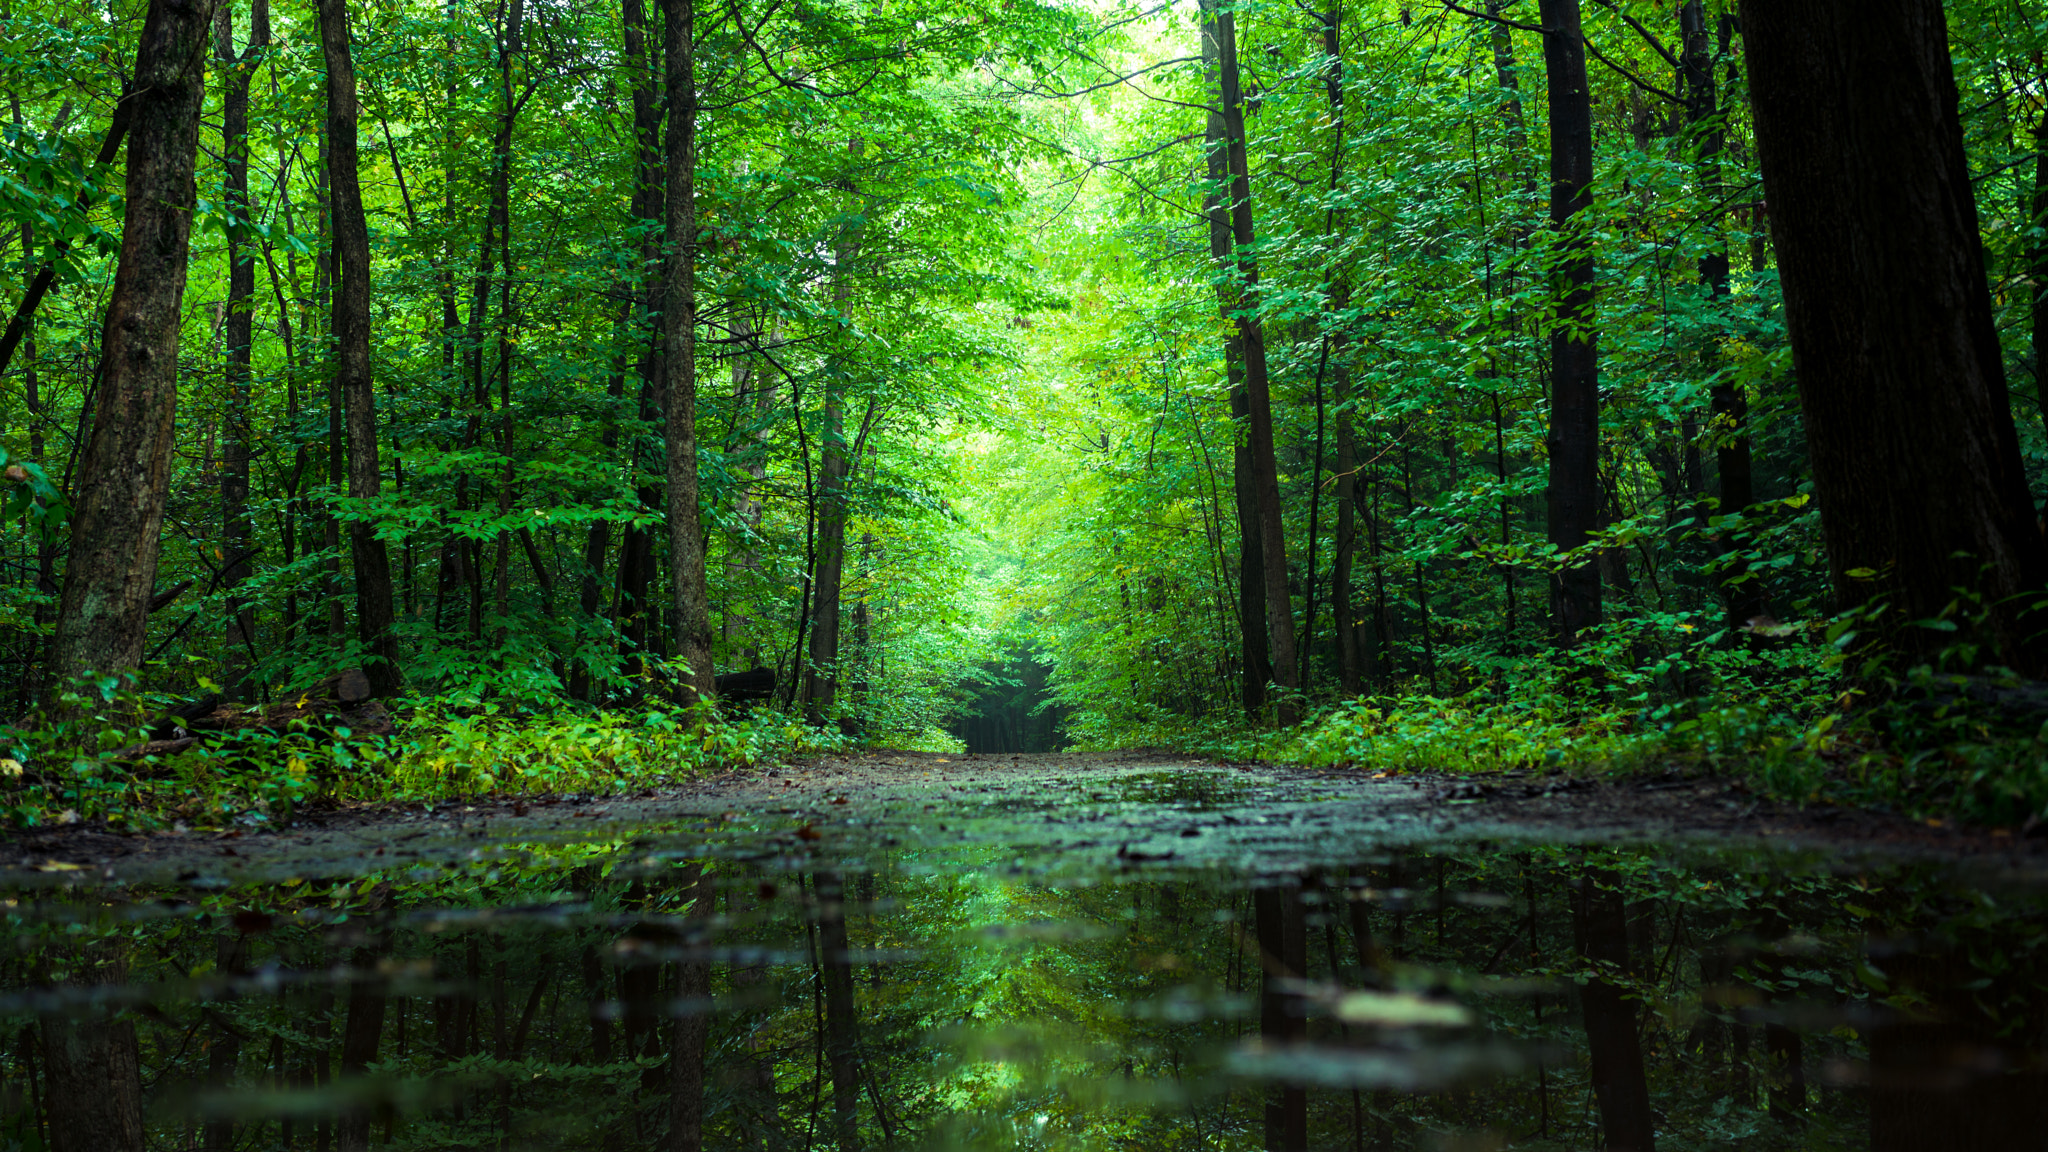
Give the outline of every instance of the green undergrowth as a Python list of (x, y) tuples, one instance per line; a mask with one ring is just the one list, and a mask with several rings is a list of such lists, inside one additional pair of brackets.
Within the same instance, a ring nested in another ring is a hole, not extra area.
[(162, 709), (131, 697), (112, 700), (82, 720), (40, 728), (0, 727), (0, 820), (17, 827), (61, 826), (101, 820), (116, 829), (145, 830), (176, 826), (284, 827), (305, 807), (386, 802), (435, 802), (456, 797), (581, 793), (615, 795), (666, 786), (735, 769), (842, 751), (854, 740), (773, 711), (733, 719), (680, 710), (595, 711), (566, 704), (457, 706), (428, 698), (403, 709), (395, 734), (365, 738), (346, 729), (239, 733), (168, 755), (121, 756), (147, 738), (148, 728), (121, 724), (120, 716), (159, 715)]
[(1363, 697), (1325, 708), (1295, 728), (1259, 729), (1226, 719), (1141, 725), (1126, 736), (1126, 744), (1164, 747), (1228, 761), (1260, 761), (1393, 774), (1546, 772), (1616, 778), (1673, 771), (1738, 780), (1760, 795), (1797, 805), (1834, 804), (1888, 811), (1920, 819), (1955, 819), (1982, 825), (2029, 828), (2048, 819), (2048, 724), (2036, 732), (2014, 731), (1967, 707), (1934, 708), (1843, 698), (1856, 706), (1793, 711), (1779, 702), (1728, 701), (1653, 712), (1623, 709), (1575, 710), (1562, 703), (1501, 702), (1482, 692), (1452, 699), (1425, 695)]

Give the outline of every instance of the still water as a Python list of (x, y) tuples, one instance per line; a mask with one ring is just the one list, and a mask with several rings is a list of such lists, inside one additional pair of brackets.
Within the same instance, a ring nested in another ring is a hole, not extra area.
[[(1734, 844), (1584, 844), (1310, 830), (1296, 851), (1201, 851), (1203, 821), (1249, 823), (1260, 798), (1233, 794), (1211, 773), (1129, 776), (1055, 804), (1006, 799), (963, 835), (936, 803), (832, 821), (781, 810), (593, 823), (580, 835), (463, 828), (422, 815), (419, 832), (365, 838), (355, 856), (276, 862), (256, 879), (182, 864), (151, 876), (51, 864), (4, 899), (11, 940), (0, 997), (0, 1150), (677, 1149), (844, 1152), (854, 1149), (1996, 1149), (2048, 1147), (2045, 891), (2024, 878), (1932, 860), (1865, 858)], [(1048, 841), (1045, 828), (1082, 817), (1088, 804), (1111, 825), (1139, 806), (1195, 821), (1163, 838)]]

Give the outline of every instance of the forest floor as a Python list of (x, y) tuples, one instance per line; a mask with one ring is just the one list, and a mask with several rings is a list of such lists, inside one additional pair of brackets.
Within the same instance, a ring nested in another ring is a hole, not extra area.
[(1871, 858), (1945, 861), (2008, 878), (2048, 877), (2048, 839), (1829, 806), (1793, 808), (1758, 798), (1734, 780), (1685, 775), (1608, 780), (1558, 774), (1384, 776), (1259, 764), (1220, 764), (1164, 752), (1137, 750), (1089, 754), (953, 755), (880, 751), (726, 775), (627, 796), (503, 796), (306, 810), (286, 829), (116, 834), (89, 825), (24, 830), (0, 837), (0, 884), (9, 887), (167, 885), (213, 888), (389, 873), (420, 878), (454, 868), (589, 861), (592, 855), (641, 860), (709, 856), (809, 867), (866, 867), (883, 857), (908, 858), (925, 867), (990, 867), (1053, 873), (1193, 868), (1275, 873), (1354, 862), (1362, 853), (1450, 845), (1660, 844), (1679, 854), (1766, 854), (1840, 867)]

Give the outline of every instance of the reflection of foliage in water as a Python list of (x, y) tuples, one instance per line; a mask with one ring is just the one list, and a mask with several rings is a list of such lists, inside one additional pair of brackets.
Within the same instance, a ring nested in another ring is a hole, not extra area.
[[(1083, 877), (1054, 884), (1010, 872), (1000, 850), (901, 852), (842, 878), (790, 858), (673, 860), (643, 842), (507, 847), (493, 860), (251, 890), (148, 890), (25, 901), (6, 908), (16, 951), (2, 1008), (15, 1042), (0, 1049), (0, 1138), (28, 1150), (64, 1111), (67, 1083), (48, 1055), (58, 1041), (138, 1052), (132, 1099), (90, 1097), (102, 1109), (133, 1105), (165, 1148), (231, 1121), (237, 1148), (333, 1147), (354, 1123), (375, 1147), (655, 1147), (692, 1068), (701, 1072), (706, 1148), (836, 1147), (835, 1101), (848, 1094), (862, 1148), (1260, 1148), (1271, 1089), (1247, 1076), (1285, 1066), (1319, 1085), (1304, 1098), (1311, 1147), (1429, 1147), (1455, 1133), (1496, 1132), (1524, 1147), (1585, 1147), (1599, 1122), (1584, 1031), (1588, 980), (1620, 988), (1634, 1027), (1662, 1147), (1856, 1147), (1873, 1120), (1862, 1077), (1874, 1035), (1921, 1035), (1966, 1048), (1977, 1065), (2022, 1046), (2043, 1017), (2045, 928), (2036, 894), (1979, 892), (1928, 866), (1832, 875), (1766, 859), (1679, 863), (1654, 852), (1573, 849), (1413, 851), (1307, 877), (1248, 878), (1221, 869)], [(1264, 981), (1278, 955), (1253, 886), (1278, 887), (1302, 934), (1301, 981)], [(1586, 906), (1611, 891), (1625, 964), (1588, 962)], [(1261, 992), (1307, 1015), (1303, 1049), (1261, 1046)], [(853, 1029), (852, 1078), (833, 1076), (834, 1016)], [(2021, 1077), (1992, 1074), (1971, 1105), (1992, 1115)], [(700, 1041), (677, 1021), (705, 1020), (702, 977), (715, 1007)], [(846, 978), (851, 1015), (830, 1001), (835, 969)], [(1903, 1024), (1886, 1006), (1910, 1006), (1935, 1023)], [(1164, 800), (1160, 781), (1133, 778), (1150, 800)]]

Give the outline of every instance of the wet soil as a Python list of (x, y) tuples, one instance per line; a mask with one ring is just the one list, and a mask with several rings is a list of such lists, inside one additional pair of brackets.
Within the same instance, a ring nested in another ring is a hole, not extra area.
[(88, 826), (29, 830), (0, 838), (0, 883), (13, 887), (167, 883), (208, 887), (356, 875), (410, 866), (441, 869), (595, 847), (620, 856), (857, 857), (864, 852), (912, 850), (933, 861), (1001, 856), (1008, 865), (1056, 872), (1150, 865), (1283, 872), (1345, 860), (1361, 850), (1454, 841), (1498, 844), (1660, 844), (1708, 850), (1763, 849), (1834, 862), (1903, 857), (1949, 860), (2013, 878), (2048, 874), (2048, 842), (2011, 833), (1825, 806), (1796, 809), (1758, 799), (1734, 781), (1676, 775), (1605, 782), (1563, 775), (1380, 775), (1257, 764), (1220, 764), (1170, 753), (1136, 752), (987, 756), (878, 752), (724, 776), (629, 796), (484, 797), (433, 804), (382, 804), (303, 813), (286, 829), (121, 835)]

